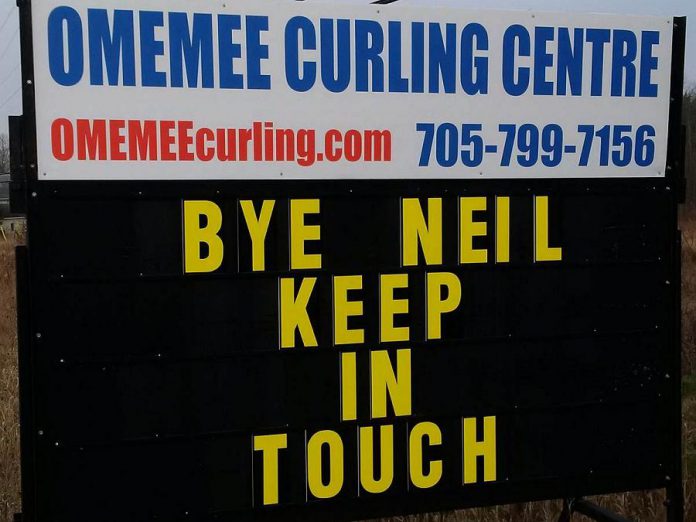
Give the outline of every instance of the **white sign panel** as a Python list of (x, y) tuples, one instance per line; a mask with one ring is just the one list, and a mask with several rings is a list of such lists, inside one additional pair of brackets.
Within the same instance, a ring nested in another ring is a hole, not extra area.
[(469, 10), (446, 7), (414, 7), (263, 1), (95, 1), (41, 0), (32, 5), (39, 178), (47, 180), (163, 180), (470, 179), (663, 177), (666, 163), (671, 62), (672, 22), (670, 18)]

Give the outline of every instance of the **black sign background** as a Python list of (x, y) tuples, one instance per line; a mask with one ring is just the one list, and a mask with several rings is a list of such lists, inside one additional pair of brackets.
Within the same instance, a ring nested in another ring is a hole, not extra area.
[[(339, 520), (671, 486), (672, 517), (679, 517), (680, 440), (679, 243), (676, 214), (682, 185), (679, 148), (684, 20), (675, 18), (675, 50), (669, 174), (665, 179), (526, 181), (255, 183), (229, 182), (41, 182), (36, 179), (29, 7), (22, 7), (22, 26), (25, 117), (21, 161), (13, 161), (15, 183), (23, 183), (29, 223), (29, 248), (18, 250), (23, 499), (24, 517), (29, 521), (256, 520)], [(409, 272), (413, 339), (423, 339), (424, 267), (402, 268), (399, 260), (400, 198), (444, 197), (445, 263), (435, 270), (455, 272), (462, 280), (462, 307), (443, 322), (444, 342), (409, 342), (413, 358), (413, 417), (384, 419), (396, 429), (395, 485), (384, 495), (364, 495), (357, 486), (356, 428), (379, 423), (365, 420), (364, 393), (359, 393), (358, 422), (340, 422), (338, 352), (331, 342), (330, 275), (364, 274), (366, 346), (344, 348), (358, 352), (358, 366), (365, 364), (368, 348), (396, 349), (404, 346), (377, 343), (377, 274)], [(208, 199), (223, 207), (225, 244), (237, 244), (237, 200), (277, 199), (281, 209), (289, 198), (320, 198), (323, 268), (311, 307), (317, 319), (318, 349), (278, 350), (277, 283), (287, 271), (287, 223), (278, 218), (272, 225), (268, 272), (252, 274), (238, 269), (235, 256), (215, 275), (182, 275), (181, 200)], [(457, 196), (511, 196), (511, 264), (462, 267), (455, 264)], [(346, 486), (337, 500), (307, 502), (304, 470), (305, 432), (335, 428), (346, 444)], [(461, 486), (459, 419), (495, 415), (498, 423), (498, 470), (496, 483)], [(418, 420), (434, 420), (443, 430), (444, 479), (433, 490), (407, 491), (405, 431)], [(288, 432), (289, 446), (281, 458), (281, 507), (260, 508), (251, 435)], [(534, 265), (532, 261), (532, 196), (548, 195), (551, 202), (551, 238), (563, 243), (563, 262)]]

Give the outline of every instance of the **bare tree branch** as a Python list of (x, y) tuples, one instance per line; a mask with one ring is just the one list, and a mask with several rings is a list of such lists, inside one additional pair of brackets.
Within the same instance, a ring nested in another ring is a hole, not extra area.
[(9, 140), (7, 134), (0, 134), (0, 174), (9, 173), (10, 169), (10, 161)]

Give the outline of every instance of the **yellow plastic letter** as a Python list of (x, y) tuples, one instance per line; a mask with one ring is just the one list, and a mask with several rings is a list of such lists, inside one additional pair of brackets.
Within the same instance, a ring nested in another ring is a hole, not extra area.
[(343, 352), (341, 355), (341, 421), (357, 420), (357, 377), (356, 356), (356, 352)]
[(262, 205), (260, 215), (257, 217), (254, 207), (253, 202), (248, 200), (242, 200), (240, 204), (247, 226), (252, 243), (252, 271), (261, 271), (265, 270), (265, 240), (268, 230), (275, 202), (274, 200), (265, 200)]
[[(334, 498), (342, 489), (344, 478), (344, 466), (343, 443), (338, 433), (328, 430), (316, 432), (309, 440), (307, 447), (307, 479), (309, 489), (313, 496), (320, 499)], [(328, 481), (324, 482), (322, 475), (322, 447), (325, 443), (329, 448), (329, 474)]]
[(424, 439), (427, 438), (429, 446), (438, 446), (442, 444), (442, 436), (440, 428), (435, 424), (431, 422), (421, 422), (414, 426), (409, 436), (409, 456), (410, 476), (412, 484), (416, 487), (421, 489), (425, 489), (433, 487), (440, 481), (443, 471), (443, 464), (441, 460), (434, 460), (429, 462), (429, 471), (427, 474), (424, 469), (423, 454)]
[(375, 460), (373, 438), (374, 428), (370, 426), (360, 428), (359, 446), (360, 460), (360, 482), (363, 489), (369, 493), (377, 494), (385, 492), (392, 484), (394, 476), (394, 434), (392, 425), (383, 425), (379, 427), (380, 431), (380, 475), (379, 479), (375, 479), (374, 460)]
[(419, 199), (415, 198), (404, 198), (402, 202), (402, 266), (418, 266), (418, 244), (422, 249), (426, 265), (442, 265), (442, 198), (428, 198), (428, 217), (426, 222)]
[(411, 415), (412, 408), (411, 373), (411, 349), (401, 349), (396, 352), (397, 368), (395, 373), (387, 350), (379, 350), (370, 352), (371, 360), (371, 419), (383, 418), (387, 417), (387, 394), (390, 399), (396, 416), (406, 416)]
[[(427, 281), (427, 340), (441, 339), (441, 319), (443, 314), (454, 311), (459, 305), (461, 301), (461, 284), (459, 279), (455, 274), (447, 272), (439, 273), (428, 273), (426, 277)], [(443, 299), (442, 294), (442, 288), (447, 288), (447, 297)]]
[[(184, 221), (183, 225), (184, 233), (184, 273), (208, 273), (217, 270), (222, 264), (224, 252), (224, 245), (218, 234), (222, 225), (222, 213), (220, 207), (211, 201), (183, 201), (183, 207)], [(201, 257), (201, 246), (204, 242), (208, 247), (208, 254), (205, 258)], [(201, 216), (205, 216), (207, 223), (201, 228), (200, 221)]]
[(364, 329), (348, 329), (348, 318), (352, 316), (361, 316), (363, 313), (363, 301), (348, 301), (348, 291), (362, 289), (363, 283), (361, 275), (354, 275), (350, 276), (334, 276), (333, 281), (334, 303), (334, 345), (356, 344), (360, 344), (364, 343)]
[(394, 299), (394, 290), (398, 288), (408, 288), (408, 274), (384, 274), (380, 276), (380, 342), (399, 341), (408, 341), (410, 333), (408, 326), (398, 327), (394, 327), (394, 316), (398, 314), (406, 314), (409, 310), (409, 303), (407, 299)]
[(305, 216), (308, 214), (319, 214), (320, 210), (320, 200), (316, 199), (290, 200), (290, 267), (292, 270), (307, 269), (317, 269), (321, 268), (321, 254), (305, 254), (305, 242), (320, 239), (320, 225), (305, 225)]
[(490, 416), (483, 419), (484, 434), (482, 440), (478, 442), (476, 434), (476, 418), (463, 418), (463, 484), (472, 484), (477, 482), (477, 457), (483, 457), (484, 471), (484, 482), (496, 481), (496, 417)]
[(496, 197), (496, 263), (508, 263), (510, 252), (510, 197)]
[(558, 261), (562, 260), (562, 247), (549, 247), (549, 205), (548, 196), (536, 196), (534, 200), (535, 230), (535, 235), (534, 239), (535, 247), (535, 262)]
[(297, 295), (295, 295), (295, 278), (281, 278), (279, 295), (280, 335), (280, 342), (281, 348), (295, 348), (295, 329), (299, 330), (303, 345), (307, 347), (317, 347), (317, 340), (307, 310), (308, 303), (317, 280), (316, 276), (302, 279)]
[(287, 434), (276, 434), (274, 435), (268, 435), (254, 436), (253, 441), (254, 451), (261, 451), (263, 454), (263, 501), (264, 505), (271, 505), (278, 504), (279, 500), (279, 450), (287, 448)]
[(487, 207), (485, 197), (461, 197), (460, 202), (460, 264), (467, 264), (486, 263), (488, 259), (488, 253), (486, 249), (473, 249), (473, 238), (487, 235), (487, 222), (475, 222), (472, 214), (476, 211), (485, 211)]

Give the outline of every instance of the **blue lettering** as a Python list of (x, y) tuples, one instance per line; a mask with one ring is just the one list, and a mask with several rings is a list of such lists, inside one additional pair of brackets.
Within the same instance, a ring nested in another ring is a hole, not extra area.
[(113, 31), (110, 30), (108, 16), (106, 9), (88, 9), (89, 44), (90, 66), (90, 84), (95, 85), (104, 85), (103, 70), (105, 61), (108, 81), (108, 85), (118, 85), (121, 60), (123, 63), (123, 85), (130, 86), (135, 86), (135, 55), (133, 17), (133, 12), (125, 10), (115, 10), (113, 18)]
[(269, 30), (268, 17), (264, 16), (249, 16), (246, 18), (247, 48), (247, 64), (248, 89), (271, 89), (271, 79), (269, 75), (261, 73), (261, 60), (266, 60), (269, 56), (268, 44), (262, 44), (260, 40), (260, 32)]
[(614, 30), (613, 38), (612, 71), (611, 95), (632, 97), (635, 96), (636, 72), (636, 68), (634, 62), (637, 57), (637, 39), (634, 32), (626, 30)]
[(446, 40), (443, 37), (441, 24), (435, 23), (429, 23), (429, 93), (440, 93), (440, 80), (441, 78), (445, 93), (454, 93), (456, 89), (456, 24), (447, 23), (445, 28)]
[(334, 24), (332, 19), (320, 19), (321, 48), (321, 75), (323, 85), (330, 91), (336, 93), (345, 91), (349, 86), (351, 77), (350, 34), (350, 21), (346, 19), (340, 19), (336, 21), (337, 31), (336, 46), (338, 50), (334, 49)]
[(567, 95), (567, 84), (570, 83), (570, 91), (573, 96), (578, 96), (582, 94), (583, 53), (584, 49), (584, 30), (579, 28), (573, 29), (573, 44), (570, 40), (570, 33), (567, 27), (559, 27), (558, 44), (557, 87), (557, 95)]
[(212, 14), (193, 14), (193, 30), (189, 30), (188, 17), (186, 13), (171, 12), (169, 16), (170, 66), (171, 83), (172, 87), (183, 87), (183, 77), (182, 62), (185, 66), (188, 87), (197, 87), (200, 69), (202, 80), (202, 87), (211, 89), (214, 85), (212, 28)]
[[(381, 25), (377, 22), (372, 20), (355, 20), (356, 56), (356, 90), (359, 92), (384, 92), (384, 64), (381, 56), (384, 46), (384, 37)], [(371, 90), (369, 82), (371, 74), (372, 86)]]
[(148, 87), (166, 87), (166, 74), (157, 70), (156, 65), (156, 57), (164, 55), (164, 46), (162, 41), (155, 39), (155, 27), (163, 27), (163, 13), (152, 11), (143, 11), (139, 12), (140, 28), (141, 68), (142, 85)]
[(388, 25), (389, 43), (389, 92), (408, 92), (409, 84), (408, 79), (404, 78), (402, 74), (402, 65), (401, 22), (390, 21)]
[(517, 24), (509, 27), (505, 32), (503, 39), (503, 85), (506, 92), (513, 96), (519, 96), (525, 93), (529, 86), (530, 76), (530, 72), (529, 67), (516, 66), (516, 56), (531, 56), (531, 47), (530, 36), (526, 28)]
[(554, 29), (551, 27), (535, 27), (534, 60), (534, 82), (533, 93), (536, 95), (553, 95), (553, 82), (546, 80), (547, 71), (553, 64), (553, 55), (548, 52), (548, 42), (553, 41), (554, 37)]
[[(63, 6), (54, 9), (49, 15), (47, 24), (48, 32), (49, 69), (52, 77), (59, 85), (70, 86), (77, 84), (82, 77), (84, 70), (84, 53), (82, 24), (79, 14), (72, 8)], [(64, 62), (66, 51), (64, 44), (64, 25), (67, 32), (67, 53), (68, 59), (67, 68)]]
[(241, 44), (234, 42), (234, 31), (241, 30), (241, 19), (240, 15), (228, 15), (222, 14), (218, 16), (218, 28), (219, 40), (218, 44), (219, 52), (219, 77), (220, 87), (226, 89), (243, 89), (243, 75), (234, 72), (234, 58), (241, 58)]
[(480, 56), (474, 57), (474, 51), (487, 51), (489, 48), (489, 43), (487, 31), (481, 24), (475, 23), (471, 23), (463, 28), (461, 39), (461, 84), (465, 93), (470, 95), (479, 94), (487, 94), (488, 90), (488, 58)]
[(658, 93), (658, 89), (657, 84), (651, 83), (651, 75), (652, 71), (657, 70), (658, 62), (657, 58), (653, 54), (653, 46), (659, 44), (659, 32), (655, 31), (643, 31), (641, 37), (640, 83), (639, 93), (640, 97), (657, 97)]
[(591, 28), (586, 30), (586, 40), (592, 45), (591, 88), (591, 96), (601, 96), (603, 88), (603, 75), (604, 53), (604, 45), (610, 41), (610, 31), (607, 29), (595, 29)]
[(315, 29), (312, 23), (308, 18), (301, 16), (295, 16), (288, 21), (285, 30), (285, 58), (286, 78), (289, 86), (294, 90), (300, 92), (305, 92), (311, 89), (315, 83), (316, 79), (316, 63), (305, 61), (302, 64), (302, 71), (300, 72), (299, 50), (300, 44), (300, 31), (302, 34), (302, 49), (316, 50), (316, 34)]
[(412, 22), (412, 58), (411, 70), (412, 92), (419, 93), (424, 93), (424, 88), (425, 68), (424, 64), (425, 44), (425, 28), (423, 22)]

